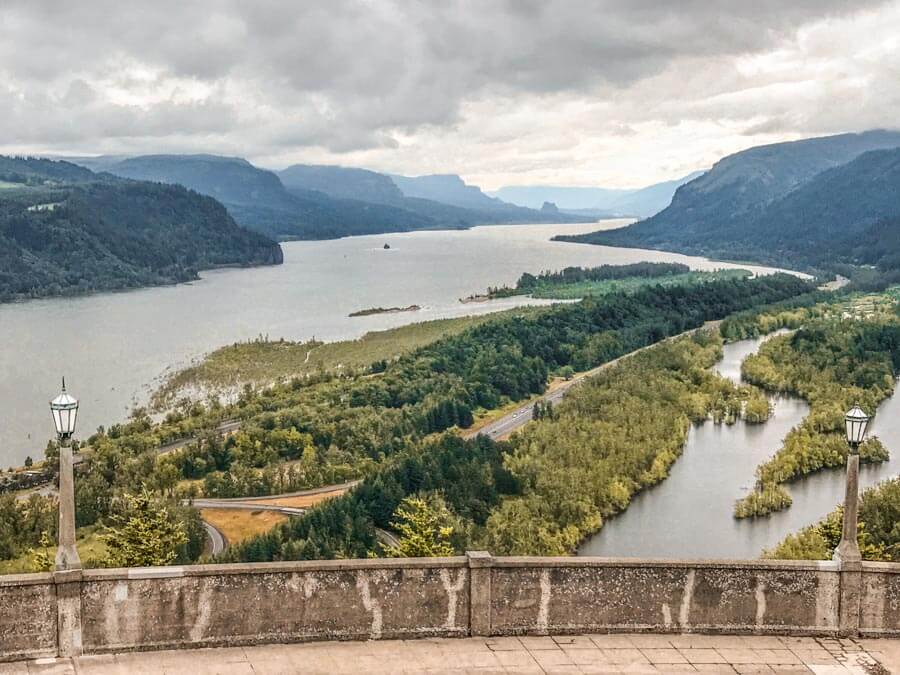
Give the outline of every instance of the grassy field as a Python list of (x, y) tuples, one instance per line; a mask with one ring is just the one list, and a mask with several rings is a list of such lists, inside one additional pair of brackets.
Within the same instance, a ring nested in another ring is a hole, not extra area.
[(324, 370), (346, 369), (351, 370), (366, 367), (379, 360), (389, 360), (444, 337), (457, 334), (497, 316), (534, 311), (531, 307), (483, 315), (430, 321), (412, 324), (388, 330), (368, 333), (359, 339), (330, 343), (257, 340), (239, 343), (215, 350), (200, 362), (173, 374), (153, 395), (152, 405), (159, 410), (183, 395), (200, 390), (205, 392), (226, 390), (248, 383), (263, 385), (291, 377)]
[[(91, 561), (99, 561), (106, 557), (106, 545), (97, 526), (78, 528), (76, 544), (82, 564), (86, 567), (90, 566)], [(30, 573), (34, 572), (32, 561), (34, 556), (29, 553), (14, 559), (0, 560), (0, 574), (11, 574)], [(52, 561), (56, 554), (56, 547), (55, 545), (46, 550)]]
[(521, 292), (536, 298), (549, 299), (578, 299), (591, 295), (595, 296), (618, 292), (624, 292), (635, 291), (643, 287), (653, 285), (670, 286), (691, 284), (726, 279), (738, 279), (751, 276), (751, 272), (744, 270), (729, 269), (712, 272), (692, 272), (661, 277), (633, 277), (622, 279), (580, 282), (569, 284), (542, 284), (532, 290)]
[(257, 511), (228, 509), (210, 509), (201, 509), (201, 517), (223, 534), (229, 545), (237, 544), (246, 539), (265, 533), (277, 525), (287, 520), (288, 516), (277, 512), (262, 510)]

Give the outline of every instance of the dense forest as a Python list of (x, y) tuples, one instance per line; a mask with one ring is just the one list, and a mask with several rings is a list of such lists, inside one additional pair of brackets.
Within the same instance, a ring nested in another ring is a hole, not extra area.
[(179, 186), (142, 183), (95, 174), (75, 165), (47, 160), (0, 158), (0, 301), (171, 283), (195, 279), (199, 270), (226, 265), (279, 264), (283, 258), (278, 244), (236, 225), (220, 203)]
[[(316, 544), (306, 548), (285, 529), (277, 551), (268, 548), (268, 556), (312, 556), (316, 550), (354, 556), (368, 540), (360, 534), (388, 521), (398, 501), (428, 485), (444, 484), (444, 499), (453, 514), (481, 526), (498, 500), (489, 487), (493, 480), (500, 494), (515, 494), (519, 489), (499, 460), (503, 448), (483, 439), (467, 442), (451, 437), (433, 437), (443, 431), (471, 425), (477, 412), (544, 392), (550, 374), (566, 368), (585, 370), (641, 347), (738, 311), (792, 297), (810, 290), (810, 284), (790, 275), (777, 275), (749, 280), (728, 280), (687, 287), (651, 287), (632, 294), (617, 294), (490, 320), (388, 362), (375, 363), (369, 374), (340, 376), (326, 371), (263, 389), (247, 388), (233, 404), (183, 402), (157, 425), (141, 410), (127, 423), (101, 429), (85, 441), (89, 449), (75, 488), (79, 527), (106, 523), (116, 512), (124, 496), (148, 488), (161, 500), (176, 500), (203, 493), (210, 496), (262, 495), (329, 484), (355, 477), (366, 477), (364, 486), (284, 527), (314, 528)], [(387, 480), (393, 501), (382, 501), (378, 517), (356, 500)], [(170, 440), (199, 435), (199, 440), (178, 452), (157, 456), (156, 449)], [(223, 439), (213, 429), (224, 419), (241, 419), (241, 430)], [(479, 489), (484, 505), (476, 515), (466, 510), (479, 502), (450, 492)], [(483, 448), (479, 466), (460, 465), (455, 457), (467, 458), (475, 448)], [(390, 471), (405, 471), (400, 492), (387, 477)], [(416, 462), (428, 463), (441, 460), (440, 475), (431, 468), (416, 470)]]

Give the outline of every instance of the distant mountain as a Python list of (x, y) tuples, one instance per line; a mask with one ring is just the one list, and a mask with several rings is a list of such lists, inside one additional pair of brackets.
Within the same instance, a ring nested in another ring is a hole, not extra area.
[[(480, 224), (507, 222), (547, 222), (548, 218), (538, 213), (514, 207), (500, 215), (405, 197), (388, 176), (360, 169), (327, 166), (295, 165), (278, 173), (258, 168), (242, 158), (207, 155), (146, 155), (112, 162), (90, 157), (89, 162), (117, 176), (181, 185), (216, 198), (224, 204), (238, 223), (276, 239), (326, 239), (348, 236), (430, 229), (461, 229)], [(555, 220), (563, 222), (577, 221), (578, 217), (558, 215)]]
[(633, 194), (634, 190), (610, 189), (595, 187), (550, 186), (505, 186), (490, 194), (510, 203), (529, 208), (539, 208), (546, 201), (556, 203), (559, 208), (571, 211), (595, 211), (612, 212), (611, 206), (617, 201)]
[(606, 241), (654, 248), (680, 241), (695, 241), (709, 236), (709, 246), (715, 246), (716, 232), (729, 227), (732, 222), (745, 222), (748, 216), (758, 212), (823, 171), (847, 163), (867, 151), (900, 146), (900, 132), (886, 131), (872, 131), (859, 134), (847, 134), (755, 147), (726, 157), (715, 164), (711, 170), (677, 190), (670, 206), (654, 216), (622, 230), (609, 232)]
[(465, 208), (483, 211), (504, 210), (515, 208), (515, 206), (486, 195), (476, 186), (467, 185), (458, 175), (446, 174), (411, 177), (396, 175), (389, 176), (406, 197), (426, 199)]
[[(775, 169), (764, 172), (756, 154), (756, 172), (728, 161), (725, 168), (746, 177), (729, 183), (708, 180), (708, 174), (679, 191), (671, 207), (655, 217), (622, 229), (566, 238), (570, 241), (667, 249), (722, 258), (749, 259), (795, 267), (828, 268), (836, 264), (877, 265), (886, 269), (900, 269), (900, 146), (890, 149), (864, 152), (847, 162), (808, 177), (789, 191), (775, 185), (766, 190), (768, 195), (781, 193), (762, 202), (761, 190), (755, 191), (755, 201), (748, 197), (737, 203), (743, 185), (749, 192), (752, 186), (767, 185), (759, 176), (775, 175)], [(778, 175), (803, 176), (813, 161), (806, 156), (801, 169), (784, 165), (784, 155), (773, 154), (769, 145), (769, 157), (777, 156)], [(900, 145), (900, 135), (880, 132), (876, 135), (859, 135), (869, 143), (875, 139)], [(830, 163), (839, 151), (820, 152), (821, 144), (814, 144), (816, 161)], [(848, 152), (848, 137), (836, 137), (841, 151)], [(719, 218), (691, 218), (692, 214), (709, 215), (717, 210), (722, 214)], [(679, 198), (683, 189), (694, 206), (692, 211)], [(697, 200), (702, 189), (713, 203)], [(723, 190), (735, 196), (731, 202), (724, 202)], [(790, 148), (790, 155), (796, 160), (799, 156), (794, 148)]]
[(149, 155), (130, 158), (107, 165), (106, 170), (118, 176), (182, 185), (203, 194), (213, 196), (224, 204), (235, 219), (244, 226), (277, 239), (324, 239), (355, 235), (419, 229), (437, 226), (432, 221), (400, 209), (349, 199), (337, 199), (322, 192), (310, 189), (286, 189), (279, 176), (273, 172), (256, 167), (242, 158), (207, 155)]
[(679, 179), (655, 184), (639, 189), (629, 190), (587, 187), (541, 186), (512, 186), (504, 187), (491, 194), (508, 202), (537, 209), (544, 201), (553, 201), (563, 212), (600, 217), (648, 217), (660, 211), (669, 205), (677, 188), (703, 174), (699, 171)]
[[(546, 212), (514, 206), (486, 196), (476, 187), (468, 186), (457, 176), (430, 176), (419, 178), (392, 176), (362, 169), (333, 166), (307, 165), (294, 165), (278, 173), (284, 184), (291, 192), (316, 190), (336, 198), (345, 198), (349, 196), (368, 202), (395, 207), (420, 220), (423, 228), (462, 228), (486, 224), (558, 222), (583, 222), (591, 219), (554, 212)], [(421, 194), (435, 195), (442, 199), (426, 198)], [(465, 202), (472, 206), (462, 206)]]
[(398, 204), (404, 200), (404, 194), (389, 176), (365, 169), (326, 165), (308, 165), (296, 164), (277, 173), (283, 184), (289, 189), (315, 190), (337, 198), (352, 199), (373, 203)]
[(282, 260), (281, 248), (274, 242), (238, 226), (219, 202), (181, 187), (121, 179), (105, 174), (97, 174), (74, 164), (49, 160), (0, 157), (0, 301), (23, 298), (135, 287), (196, 279), (198, 270), (227, 265), (279, 264)]
[(621, 215), (645, 218), (654, 215), (669, 206), (677, 189), (683, 185), (703, 175), (705, 171), (696, 171), (676, 180), (662, 182), (642, 188), (616, 199), (609, 205), (609, 209)]

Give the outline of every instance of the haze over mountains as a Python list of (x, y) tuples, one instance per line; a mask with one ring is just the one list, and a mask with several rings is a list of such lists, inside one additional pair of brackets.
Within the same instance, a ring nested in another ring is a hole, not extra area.
[(559, 209), (565, 212), (598, 217), (648, 217), (660, 211), (669, 205), (677, 188), (703, 174), (703, 171), (696, 171), (680, 179), (658, 183), (634, 190), (592, 187), (540, 186), (506, 186), (490, 194), (496, 197), (524, 207), (539, 208), (545, 202), (555, 203)]
[[(225, 205), (238, 223), (276, 239), (325, 239), (346, 236), (427, 229), (462, 229), (482, 224), (548, 222), (583, 222), (590, 219), (570, 214), (550, 214), (507, 204), (484, 195), (477, 187), (467, 186), (457, 176), (430, 176), (419, 178), (396, 178), (363, 169), (328, 166), (296, 165), (278, 173), (260, 168), (241, 158), (209, 155), (147, 155), (127, 158), (76, 158), (72, 160), (126, 178), (178, 184), (216, 198)], [(421, 198), (422, 193), (441, 199)]]
[(840, 264), (875, 264), (884, 269), (900, 268), (900, 132), (878, 130), (756, 147), (721, 159), (710, 171), (679, 188), (669, 206), (656, 215), (623, 229), (560, 239), (610, 245), (665, 249), (722, 258), (754, 260), (796, 267), (822, 268)]

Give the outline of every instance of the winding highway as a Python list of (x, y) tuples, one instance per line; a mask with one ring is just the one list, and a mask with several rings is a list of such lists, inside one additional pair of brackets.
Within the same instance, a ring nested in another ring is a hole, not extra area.
[[(340, 491), (342, 493), (361, 483), (360, 479), (339, 484), (277, 495), (251, 498), (230, 498), (212, 499), (202, 498), (182, 501), (186, 505), (190, 505), (198, 509), (229, 509), (251, 511), (269, 511), (291, 516), (302, 515), (308, 509), (304, 507), (287, 506), (269, 503), (277, 500), (297, 497), (312, 496)], [(207, 532), (211, 545), (211, 554), (216, 555), (224, 551), (228, 544), (227, 540), (221, 532), (213, 525), (204, 520), (203, 525)], [(376, 534), (380, 542), (387, 546), (399, 546), (399, 540), (392, 532), (376, 527)]]
[(671, 341), (705, 330), (717, 329), (720, 324), (721, 320), (707, 322), (701, 326), (664, 339), (664, 340), (642, 347), (603, 364), (593, 369), (579, 374), (543, 395), (526, 403), (512, 412), (476, 430), (463, 433), (463, 438), (472, 438), (483, 435), (495, 440), (507, 438), (511, 433), (524, 427), (533, 417), (533, 405), (539, 401), (547, 402), (555, 405), (559, 403), (571, 388), (630, 357), (663, 343)]

